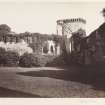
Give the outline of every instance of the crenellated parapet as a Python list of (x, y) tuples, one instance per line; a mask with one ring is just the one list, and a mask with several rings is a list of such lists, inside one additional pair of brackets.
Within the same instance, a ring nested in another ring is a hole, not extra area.
[(69, 23), (76, 22), (74, 23), (78, 22), (81, 22), (85, 24), (86, 24), (86, 20), (81, 18), (71, 18), (73, 19), (69, 19), (57, 20), (57, 24), (61, 25), (65, 23)]
[(81, 18), (74, 18), (70, 19), (67, 19), (57, 20), (57, 34), (59, 35), (63, 35), (69, 37), (70, 37), (72, 33), (76, 32), (81, 29), (85, 30), (86, 20)]

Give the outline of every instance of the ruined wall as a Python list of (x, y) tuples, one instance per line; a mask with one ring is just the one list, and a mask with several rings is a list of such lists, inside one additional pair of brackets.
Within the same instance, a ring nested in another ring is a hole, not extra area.
[(0, 37), (0, 41), (6, 42), (4, 43), (10, 42), (12, 43), (13, 42), (17, 43), (22, 41), (23, 40), (27, 43), (28, 43), (31, 48), (33, 49), (34, 53), (39, 54), (44, 54), (43, 51), (44, 43), (47, 42), (48, 42), (49, 48), (49, 49), (48, 53), (45, 54), (59, 55), (60, 53), (60, 49), (61, 51), (60, 46), (60, 45), (62, 37), (61, 37), (57, 35), (53, 35), (55, 34), (51, 35), (36, 33), (30, 33), (26, 32), (24, 33), (16, 34), (12, 34), (10, 33), (5, 35), (1, 35)]

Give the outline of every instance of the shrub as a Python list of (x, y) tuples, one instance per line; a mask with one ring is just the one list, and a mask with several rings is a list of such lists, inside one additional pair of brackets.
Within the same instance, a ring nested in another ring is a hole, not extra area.
[(26, 53), (24, 54), (20, 57), (19, 64), (20, 66), (25, 67), (29, 67), (38, 66), (37, 63), (37, 58), (33, 55), (35, 54), (30, 54)]
[(45, 56), (37, 54), (30, 54), (26, 53), (20, 57), (19, 64), (21, 67), (37, 67), (40, 66), (38, 67), (42, 66), (41, 67), (46, 65), (46, 64), (48, 60)]
[[(24, 54), (25, 53), (32, 53), (33, 51), (31, 47), (29, 47), (27, 43), (23, 41), (24, 42), (20, 42), (15, 44), (16, 43), (10, 44), (10, 50), (13, 51), (17, 52), (20, 56)], [(13, 46), (13, 47), (12, 48), (12, 46)]]
[(58, 56), (50, 57), (46, 65), (46, 66), (55, 67), (62, 67), (66, 66), (66, 63), (62, 55), (60, 55)]
[(20, 41), (22, 42), (17, 43), (11, 42), (13, 43), (7, 42), (8, 43), (0, 42), (0, 47), (4, 48), (6, 51), (10, 51), (17, 52), (20, 56), (24, 54), (25, 53), (32, 53), (33, 51), (31, 47), (30, 48), (26, 42), (23, 41), (25, 40)]
[(0, 47), (0, 65), (4, 65), (5, 63), (5, 54), (6, 52), (4, 48)]
[(35, 56), (37, 59), (37, 65), (41, 67), (45, 66), (48, 60), (47, 57), (44, 56), (39, 54), (35, 54)]
[(19, 62), (19, 54), (15, 52), (11, 51), (6, 51), (4, 57), (4, 65), (9, 66), (17, 66)]
[(15, 52), (11, 51), (5, 51), (5, 49), (0, 47), (0, 65), (3, 66), (17, 66), (19, 61), (19, 54)]

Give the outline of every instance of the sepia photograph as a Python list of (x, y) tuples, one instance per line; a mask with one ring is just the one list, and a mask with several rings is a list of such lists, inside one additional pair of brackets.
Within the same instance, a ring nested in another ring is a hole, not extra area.
[(105, 2), (44, 2), (31, 2), (0, 2), (0, 98), (104, 98), (105, 96)]

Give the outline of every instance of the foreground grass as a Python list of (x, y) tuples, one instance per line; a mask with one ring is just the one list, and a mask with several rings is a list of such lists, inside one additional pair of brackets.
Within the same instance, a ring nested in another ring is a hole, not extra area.
[(99, 90), (103, 90), (104, 92), (105, 88), (105, 66), (86, 66), (74, 65), (70, 67), (66, 67), (65, 69), (59, 70), (53, 70), (53, 67), (51, 70), (47, 70), (33, 71), (22, 72), (18, 73), (18, 74), (26, 76), (39, 77), (46, 77), (58, 79), (68, 81), (72, 81), (81, 83), (86, 84), (87, 84), (91, 85), (94, 89)]
[[(17, 91), (8, 90), (7, 88), (7, 91), (1, 89), (1, 93), (2, 92), (0, 97), (4, 96), (3, 95), (4, 93), (5, 97), (11, 97), (11, 96), (15, 97), (16, 94), (16, 97), (45, 97), (43, 96), (52, 97), (78, 97), (76, 98), (83, 97), (81, 98), (88, 97), (105, 97), (105, 68), (101, 66), (96, 67), (92, 66), (93, 67), (88, 66), (83, 67), (83, 66), (74, 65), (69, 67), (61, 69), (53, 68), (48, 68), (50, 67), (44, 68), (18, 68), (12, 67), (14, 68), (1, 68), (0, 71), (0, 85), (3, 87), (11, 88)], [(19, 94), (18, 92), (21, 90), (21, 91)], [(26, 94), (26, 93), (30, 93), (31, 94)], [(9, 95), (12, 94), (14, 95)]]
[(5, 88), (1, 87), (0, 88), (0, 97), (2, 98), (6, 97), (17, 98), (30, 98), (28, 97), (32, 98), (30, 97), (34, 98), (32, 97), (37, 98), (41, 98), (41, 96), (37, 95), (35, 95), (31, 94), (18, 91)]

